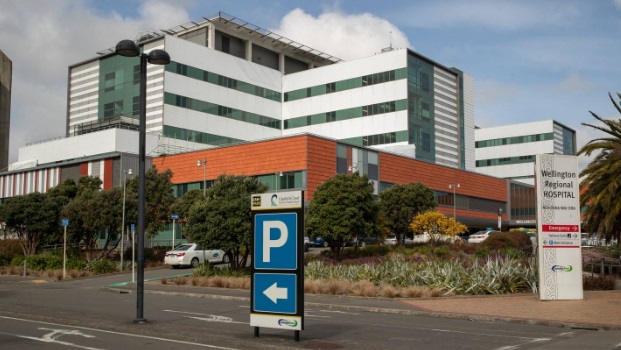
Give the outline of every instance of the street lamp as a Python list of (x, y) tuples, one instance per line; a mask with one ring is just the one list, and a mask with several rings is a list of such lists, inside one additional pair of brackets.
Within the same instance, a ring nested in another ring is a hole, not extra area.
[(449, 189), (453, 188), (453, 217), (456, 221), (456, 188), (460, 188), (460, 184), (458, 183), (456, 184), (449, 184)]
[(115, 53), (121, 56), (128, 57), (140, 57), (140, 95), (139, 134), (139, 162), (138, 173), (139, 177), (138, 192), (138, 246), (137, 261), (138, 265), (137, 282), (137, 310), (135, 323), (145, 323), (146, 321), (143, 316), (144, 306), (144, 247), (145, 225), (145, 192), (146, 124), (146, 80), (147, 62), (156, 65), (165, 65), (170, 63), (170, 56), (166, 51), (159, 49), (152, 50), (147, 54), (141, 52), (137, 43), (131, 40), (123, 40), (118, 42), (115, 48)]
[[(132, 171), (133, 170), (129, 169), (127, 170), (123, 170), (123, 205), (122, 220), (121, 241), (121, 271), (123, 271), (124, 246), (124, 239), (125, 225), (124, 227), (125, 219), (125, 215), (126, 193), (126, 175), (132, 175)], [(133, 261), (132, 259), (132, 263), (133, 265)]]
[(205, 196), (206, 192), (206, 166), (207, 160), (205, 159), (203, 160), (198, 160), (197, 163), (197, 167), (203, 166), (203, 196)]

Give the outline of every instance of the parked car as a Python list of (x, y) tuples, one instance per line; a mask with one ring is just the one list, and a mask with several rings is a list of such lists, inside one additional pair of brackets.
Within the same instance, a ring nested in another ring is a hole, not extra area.
[(481, 243), (491, 235), (499, 233), (499, 231), (491, 230), (482, 230), (484, 231), (479, 231), (474, 234), (470, 235), (468, 239), (468, 243)]
[(396, 245), (398, 242), (395, 234), (388, 234), (384, 240), (384, 244), (387, 245)]
[(309, 237), (307, 236), (305, 236), (304, 239), (304, 251), (307, 252), (310, 250), (311, 242)]
[(357, 240), (358, 246), (362, 247), (366, 247), (368, 245), (376, 245), (381, 243), (376, 236), (368, 236), (370, 237), (366, 237), (358, 238)]
[(187, 266), (196, 267), (206, 260), (212, 263), (229, 263), (229, 258), (223, 250), (216, 249), (214, 250), (205, 250), (199, 245), (195, 243), (189, 243), (187, 244), (181, 244), (174, 249), (166, 252), (164, 262), (173, 268), (177, 268), (183, 266)]
[(316, 237), (314, 241), (314, 246), (317, 247), (328, 247), (329, 245), (328, 241), (327, 241), (322, 237)]

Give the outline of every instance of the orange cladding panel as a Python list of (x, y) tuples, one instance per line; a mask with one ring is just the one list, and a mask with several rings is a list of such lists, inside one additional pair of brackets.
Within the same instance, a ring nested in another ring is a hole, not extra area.
[(284, 171), (297, 171), (306, 169), (306, 136), (293, 137), (239, 145), (235, 146), (204, 150), (188, 153), (164, 156), (153, 159), (153, 163), (160, 172), (169, 169), (174, 173), (171, 180), (173, 184), (203, 181), (203, 166), (197, 166), (197, 160), (207, 160), (205, 171), (206, 180), (215, 180), (220, 174), (237, 175), (258, 175)]
[(456, 189), (456, 193), (469, 196), (505, 202), (507, 201), (507, 180), (438, 165), (385, 153), (380, 153), (380, 181), (392, 183), (405, 184), (412, 182), (420, 182), (436, 191), (453, 192), (449, 188), (449, 184), (458, 184), (461, 186)]
[(336, 147), (337, 143), (335, 141), (314, 137), (308, 137), (308, 161), (307, 184), (307, 189), (304, 200), (312, 200), (312, 197), (317, 187), (318, 186), (329, 178), (334, 177), (336, 173)]

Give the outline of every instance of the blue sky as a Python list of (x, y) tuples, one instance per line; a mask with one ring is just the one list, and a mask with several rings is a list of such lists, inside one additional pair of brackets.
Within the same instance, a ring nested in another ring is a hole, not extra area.
[(111, 47), (123, 38), (134, 38), (142, 32), (169, 28), (203, 16), (209, 17), (221, 11), (338, 57), (349, 60), (372, 55), (391, 43), (395, 47), (408, 47), (446, 66), (454, 66), (473, 76), (475, 81), (475, 124), (481, 127), (554, 119), (577, 130), (579, 147), (598, 135), (580, 123), (595, 121), (588, 112), (594, 112), (605, 118), (620, 118), (606, 94), (621, 92), (618, 82), (621, 75), (621, 44), (618, 38), (621, 31), (621, 0), (537, 0), (480, 0), (418, 1), (414, 0), (358, 1), (221, 1), (67, 0), (4, 0), (0, 13), (0, 48), (13, 62), (13, 84), (10, 161), (17, 161), (17, 149), (27, 143), (64, 135), (68, 66), (96, 56), (96, 51)]

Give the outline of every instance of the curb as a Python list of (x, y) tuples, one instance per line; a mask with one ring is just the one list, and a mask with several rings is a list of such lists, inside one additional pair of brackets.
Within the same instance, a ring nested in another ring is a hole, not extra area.
[[(590, 330), (621, 330), (621, 326), (614, 326), (602, 324), (575, 323), (558, 321), (503, 317), (495, 316), (471, 315), (466, 314), (413, 310), (397, 309), (351, 305), (331, 304), (326, 303), (304, 302), (305, 306), (352, 311), (360, 311), (378, 313), (407, 315), (457, 319), (463, 319), (472, 321), (495, 322), (502, 322), (512, 324), (520, 324), (537, 325), (564, 328)], [(250, 297), (244, 297), (194, 293), (145, 290), (144, 294), (182, 296), (207, 299), (239, 301), (250, 302)], [(111, 292), (125, 294), (132, 294), (134, 290), (112, 287), (102, 287), (101, 290)]]

